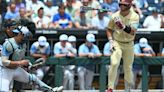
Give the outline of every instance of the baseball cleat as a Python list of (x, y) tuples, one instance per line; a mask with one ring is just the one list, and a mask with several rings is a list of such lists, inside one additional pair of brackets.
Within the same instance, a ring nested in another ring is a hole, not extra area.
[(110, 88), (106, 91), (109, 92), (113, 92), (113, 89)]
[(52, 88), (52, 91), (55, 92), (59, 92), (63, 90), (63, 86), (59, 86), (61, 87), (56, 87)]

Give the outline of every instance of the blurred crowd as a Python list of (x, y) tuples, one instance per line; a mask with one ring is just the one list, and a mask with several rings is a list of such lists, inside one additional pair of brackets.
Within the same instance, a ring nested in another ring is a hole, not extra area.
[[(107, 26), (110, 19), (111, 15), (119, 10), (119, 0), (0, 0), (0, 7), (1, 5), (0, 14), (0, 24), (3, 24), (3, 21), (8, 20), (15, 20), (26, 19), (26, 20), (34, 22), (36, 26), (36, 28), (58, 28), (65, 29), (69, 28), (90, 29), (105, 29)], [(140, 15), (140, 23), (139, 27), (142, 28), (158, 29), (163, 28), (163, 23), (164, 19), (163, 15), (164, 11), (164, 0), (133, 0), (133, 6), (131, 10), (135, 11), (136, 12)], [(91, 7), (99, 10), (85, 10), (80, 7)]]

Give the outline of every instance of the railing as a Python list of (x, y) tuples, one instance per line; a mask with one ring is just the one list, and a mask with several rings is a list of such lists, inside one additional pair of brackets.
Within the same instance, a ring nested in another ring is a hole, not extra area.
[[(61, 69), (60, 65), (82, 65), (87, 64), (100, 65), (100, 74), (99, 81), (100, 85), (99, 89), (100, 87), (100, 92), (105, 92), (106, 86), (106, 70), (105, 66), (107, 63), (108, 65), (110, 61), (109, 57), (101, 57), (93, 59), (85, 58), (79, 58), (81, 57), (73, 58), (58, 58), (50, 57), (49, 59), (48, 57), (46, 64), (49, 65), (53, 65), (55, 70), (55, 85), (58, 86), (62, 85), (62, 77), (63, 79), (62, 68)], [(148, 76), (147, 78), (148, 70), (148, 66), (151, 65), (163, 65), (164, 63), (164, 57), (136, 57), (134, 61), (134, 64), (137, 64), (142, 65), (142, 92), (148, 92)], [(33, 61), (33, 58), (29, 57), (25, 57), (27, 58)]]

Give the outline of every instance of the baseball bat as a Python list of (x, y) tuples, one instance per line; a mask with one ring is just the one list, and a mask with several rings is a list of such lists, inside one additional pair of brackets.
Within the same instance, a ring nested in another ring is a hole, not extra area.
[(93, 10), (99, 10), (106, 11), (110, 11), (107, 9), (102, 9), (94, 8), (86, 6), (82, 6), (81, 5), (80, 10), (84, 11)]

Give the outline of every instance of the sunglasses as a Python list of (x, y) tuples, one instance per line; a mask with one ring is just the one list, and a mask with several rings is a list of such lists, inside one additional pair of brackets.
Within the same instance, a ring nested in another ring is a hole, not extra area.
[(124, 6), (129, 7), (131, 5), (129, 4), (123, 4), (119, 3), (119, 6)]

